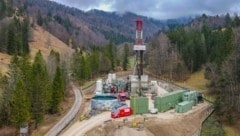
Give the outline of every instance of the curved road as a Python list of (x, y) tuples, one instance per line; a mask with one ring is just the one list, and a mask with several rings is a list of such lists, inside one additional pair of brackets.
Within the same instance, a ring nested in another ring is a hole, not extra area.
[(73, 105), (69, 112), (53, 127), (44, 135), (46, 136), (55, 136), (59, 134), (74, 118), (78, 112), (82, 102), (82, 96), (79, 90), (72, 82), (71, 85), (75, 96), (75, 100)]
[(74, 124), (66, 131), (61, 135), (63, 136), (79, 136), (83, 135), (88, 131), (93, 128), (102, 124), (106, 121), (111, 119), (110, 114), (110, 112), (105, 112), (103, 113), (102, 113), (93, 117), (92, 117), (88, 120), (81, 121), (81, 122), (79, 121)]

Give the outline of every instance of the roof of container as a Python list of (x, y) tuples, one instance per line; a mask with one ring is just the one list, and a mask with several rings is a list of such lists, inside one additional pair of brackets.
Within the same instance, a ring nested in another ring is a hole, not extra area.
[(189, 104), (191, 102), (189, 101), (184, 101), (180, 103), (177, 104), (183, 106)]

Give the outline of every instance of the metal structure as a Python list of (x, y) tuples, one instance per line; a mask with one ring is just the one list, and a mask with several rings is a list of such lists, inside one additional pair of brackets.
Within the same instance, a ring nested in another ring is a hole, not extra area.
[(130, 105), (133, 110), (134, 115), (135, 114), (139, 114), (146, 113), (148, 112), (148, 98), (144, 96), (142, 89), (142, 87), (147, 86), (146, 84), (147, 82), (148, 76), (143, 76), (143, 54), (146, 49), (146, 46), (144, 45), (143, 38), (143, 22), (141, 19), (137, 19), (135, 22), (136, 26), (136, 35), (135, 46), (134, 44), (133, 49), (135, 52), (135, 66), (133, 71), (133, 75), (130, 76), (131, 86), (132, 96), (130, 99)]
[[(135, 44), (133, 48), (133, 49), (136, 53), (136, 66), (135, 64), (137, 71), (138, 78), (139, 80), (141, 79), (141, 75), (143, 75), (143, 54), (146, 49), (146, 47), (143, 42), (143, 21), (140, 19), (138, 19), (135, 21), (136, 25), (136, 39)], [(134, 74), (136, 74), (135, 72)]]
[(146, 46), (144, 45), (143, 38), (143, 21), (141, 19), (137, 19), (135, 22), (136, 26), (136, 35), (135, 46), (134, 44), (133, 49), (136, 53), (135, 58), (135, 62), (134, 73), (132, 74), (137, 75), (138, 79), (138, 95), (141, 96), (142, 96), (141, 85), (141, 77), (143, 74), (143, 54), (146, 49)]

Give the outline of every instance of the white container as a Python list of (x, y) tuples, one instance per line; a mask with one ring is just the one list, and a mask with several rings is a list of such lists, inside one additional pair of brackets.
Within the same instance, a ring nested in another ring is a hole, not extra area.
[(148, 75), (142, 75), (141, 78), (141, 82), (148, 82)]
[(130, 81), (133, 82), (137, 82), (138, 80), (137, 76), (135, 75), (129, 75)]
[(109, 84), (113, 83), (112, 82), (112, 74), (110, 73), (109, 72), (108, 77), (107, 79)]
[(97, 80), (96, 85), (96, 92), (102, 92), (103, 86), (103, 84), (102, 79), (98, 79), (100, 80)]
[(112, 75), (111, 74), (112, 80), (116, 80), (116, 74), (114, 73)]
[(140, 84), (136, 82), (132, 82), (131, 84), (131, 88), (137, 88), (139, 85)]
[(150, 81), (150, 85), (155, 86), (157, 85), (157, 81)]

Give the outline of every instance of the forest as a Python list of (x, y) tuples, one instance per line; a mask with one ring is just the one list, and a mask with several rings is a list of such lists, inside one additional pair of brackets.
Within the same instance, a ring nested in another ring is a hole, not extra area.
[[(2, 92), (0, 102), (0, 126), (4, 126), (9, 125), (18, 128), (22, 125), (33, 121), (36, 129), (42, 122), (45, 115), (59, 113), (61, 103), (64, 99), (70, 75), (73, 80), (83, 82), (103, 74), (120, 69), (127, 70), (129, 66), (129, 59), (131, 55), (131, 42), (116, 46), (124, 41), (133, 42), (132, 37), (116, 31), (108, 28), (109, 27), (115, 23), (104, 24), (103, 27), (108, 26), (107, 31), (96, 27), (89, 27), (89, 30), (79, 31), (84, 28), (72, 23), (75, 19), (73, 14), (87, 16), (79, 11), (73, 13), (74, 9), (68, 9), (72, 16), (64, 14), (55, 9), (59, 13), (49, 12), (48, 10), (40, 11), (40, 8), (34, 10), (34, 2), (30, 0), (28, 7), (24, 4), (17, 10), (13, 9), (13, 0), (6, 1), (0, 0), (0, 52), (9, 54), (13, 56), (9, 68), (9, 72), (5, 75), (0, 75), (0, 88)], [(240, 112), (240, 19), (238, 15), (232, 17), (228, 14), (223, 16), (212, 17), (204, 15), (183, 26), (179, 25), (158, 32), (150, 38), (150, 31), (147, 38), (147, 52), (145, 55), (145, 63), (146, 69), (161, 77), (176, 81), (184, 81), (193, 73), (203, 69), (205, 73), (205, 77), (208, 81), (207, 88), (211, 94), (217, 98), (214, 104), (216, 113), (223, 121), (234, 122), (233, 115)], [(52, 50), (46, 61), (39, 50), (32, 62), (29, 57), (30, 49), (28, 42), (31, 37), (30, 31), (35, 25), (41, 26), (67, 44), (73, 39), (73, 44), (76, 51), (72, 56), (71, 63), (60, 59), (60, 54)], [(155, 29), (160, 22), (150, 24), (151, 30)], [(220, 20), (225, 23), (217, 24), (208, 20)], [(89, 19), (94, 26), (100, 25), (90, 19)], [(34, 11), (32, 16), (26, 13), (30, 11)], [(95, 43), (88, 43), (94, 38)], [(70, 68), (66, 68), (66, 63), (69, 63)], [(85, 36), (85, 41), (79, 38)], [(97, 31), (101, 32), (101, 36), (94, 34), (99, 34)], [(126, 30), (129, 26), (120, 29)], [(35, 19), (30, 21), (31, 17)], [(105, 40), (101, 40), (104, 36)], [(88, 15), (95, 13), (92, 12)]]
[[(215, 28), (203, 23), (202, 27), (198, 28), (199, 27), (192, 28), (191, 24), (183, 27), (178, 27), (165, 33), (161, 32), (152, 38), (147, 55), (148, 59), (146, 60), (149, 69), (157, 75), (175, 81), (185, 80), (193, 73), (202, 69), (205, 71), (205, 78), (208, 79), (207, 87), (212, 96), (216, 96), (215, 106), (215, 110), (217, 114), (222, 120), (233, 121), (233, 114), (240, 112), (240, 90), (239, 86), (240, 80), (240, 55), (240, 19), (236, 14), (233, 19), (228, 14), (224, 17), (225, 25), (220, 27)], [(204, 18), (206, 23), (209, 17), (203, 14), (202, 18)]]
[[(34, 58), (30, 58), (30, 51), (29, 42), (32, 36), (31, 29), (34, 29), (35, 25), (43, 26), (43, 21), (40, 12), (38, 12), (37, 21), (30, 23), (29, 17), (23, 6), (20, 11), (13, 8), (13, 1), (8, 1), (0, 0), (1, 5), (0, 46), (0, 52), (11, 55), (13, 56), (9, 65), (9, 70), (7, 74), (0, 74), (0, 88), (1, 92), (0, 97), (0, 126), (12, 126), (18, 128), (25, 124), (32, 124), (30, 128), (37, 128), (43, 122), (46, 115), (56, 114), (60, 112), (61, 108), (61, 104), (65, 98), (67, 87), (70, 82), (69, 73), (73, 81), (79, 81), (82, 83), (101, 74), (107, 73), (114, 70), (118, 66), (123, 67), (126, 71), (128, 60), (128, 53), (129, 49), (126, 43), (124, 53), (120, 56), (116, 56), (117, 48), (112, 41), (105, 45), (101, 46), (90, 46), (86, 49), (82, 48), (77, 48), (75, 53), (73, 54), (70, 63), (60, 59), (60, 54), (52, 50), (47, 58), (44, 59), (41, 51), (38, 51)], [(64, 20), (59, 16), (52, 17), (61, 24), (65, 26), (66, 28), (71, 27), (69, 20)]]
[(37, 53), (34, 59), (33, 63), (30, 63), (29, 58), (25, 57), (19, 57), (15, 55), (12, 59), (9, 68), (9, 72), (5, 75), (1, 75), (1, 89), (4, 90), (1, 99), (1, 107), (0, 125), (12, 125), (18, 128), (25, 123), (29, 123), (30, 120), (34, 121), (35, 127), (37, 127), (43, 120), (45, 113), (53, 114), (59, 112), (60, 104), (64, 97), (66, 81), (63, 74), (63, 70), (60, 65), (59, 54), (53, 51), (52, 51), (49, 57), (55, 60), (55, 61), (51, 63), (51, 67), (56, 67), (52, 77), (50, 75), (47, 68), (47, 65), (42, 56), (40, 51)]

